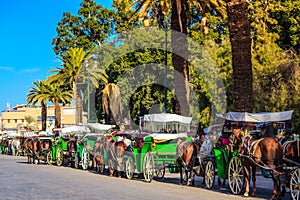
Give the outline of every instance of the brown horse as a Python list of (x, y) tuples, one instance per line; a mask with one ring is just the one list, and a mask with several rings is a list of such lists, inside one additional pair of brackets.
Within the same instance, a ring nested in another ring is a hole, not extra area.
[(93, 149), (93, 165), (94, 169), (95, 169), (101, 173), (103, 173), (105, 168), (104, 153), (104, 137), (97, 139), (94, 144)]
[(110, 149), (109, 168), (110, 176), (112, 176), (116, 174), (117, 176), (121, 177), (121, 176), (124, 171), (124, 166), (123, 157), (125, 152), (127, 148), (126, 144), (122, 141), (117, 141), (112, 145)]
[(76, 139), (70, 139), (67, 143), (67, 148), (66, 157), (69, 165), (70, 163), (72, 167), (73, 165), (74, 167), (75, 161), (74, 163), (75, 159), (75, 155), (77, 150), (77, 143)]
[(283, 145), (284, 162), (285, 160), (287, 165), (299, 165), (300, 163), (300, 140), (296, 140), (294, 141), (286, 141)]
[[(181, 186), (183, 184), (183, 180), (186, 179), (186, 184), (189, 185), (191, 184), (194, 185), (193, 166), (191, 166), (193, 162), (192, 161), (193, 157), (195, 158), (200, 151), (200, 146), (201, 146), (199, 142), (187, 142), (183, 139), (178, 139), (176, 149), (177, 159), (176, 157), (175, 164), (176, 164), (180, 166), (180, 184)], [(185, 178), (183, 176), (184, 174)], [(190, 171), (190, 175), (189, 173)]]
[(258, 140), (254, 140), (250, 135), (241, 136), (241, 132), (237, 130), (238, 131), (233, 131), (234, 138), (233, 143), (239, 142), (239, 154), (240, 154), (244, 172), (245, 176), (245, 180), (246, 188), (244, 196), (249, 196), (250, 172), (252, 173), (252, 177), (253, 187), (252, 196), (256, 196), (256, 167), (259, 166), (264, 169), (269, 171), (272, 177), (273, 183), (274, 183), (273, 192), (271, 199), (281, 199), (280, 190), (277, 180), (275, 175), (281, 173), (277, 171), (282, 165), (282, 161), (283, 151), (282, 146), (276, 138), (266, 137), (268, 138), (263, 138)]

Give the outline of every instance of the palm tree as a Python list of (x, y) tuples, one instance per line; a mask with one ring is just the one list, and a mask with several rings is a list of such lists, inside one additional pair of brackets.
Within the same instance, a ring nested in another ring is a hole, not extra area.
[(42, 124), (42, 131), (46, 131), (47, 113), (47, 100), (49, 96), (49, 86), (46, 82), (42, 80), (37, 80), (39, 81), (33, 82), (34, 86), (29, 91), (27, 95), (27, 103), (30, 104), (35, 105), (36, 103), (40, 103), (42, 110), (41, 108)]
[[(154, 1), (136, 0), (132, 4), (128, 5), (127, 9), (134, 8), (139, 14), (139, 19), (144, 21), (144, 25), (149, 25), (156, 20), (160, 24), (164, 23), (161, 20), (168, 17), (171, 12), (171, 29), (173, 30), (171, 36), (171, 40), (172, 52), (174, 52), (172, 56), (172, 61), (174, 68), (174, 76), (175, 96), (177, 97), (177, 101), (175, 107), (175, 113), (189, 116), (189, 70), (187, 58), (188, 56), (188, 43), (186, 35), (187, 34), (188, 20), (189, 6), (193, 5), (202, 12), (203, 17), (202, 20), (202, 26), (205, 27), (206, 25), (206, 18), (205, 14), (213, 8), (222, 16), (224, 16), (224, 12), (223, 12), (225, 4), (224, 1), (220, 0), (215, 1), (213, 0), (204, 1), (190, 0), (170, 0), (160, 0)], [(118, 0), (118, 2), (129, 2), (124, 0)], [(182, 75), (184, 79), (177, 77)], [(182, 33), (184, 34), (178, 34), (178, 32)]]
[(65, 105), (71, 101), (72, 97), (72, 90), (67, 86), (69, 85), (65, 85), (64, 82), (52, 82), (49, 86), (49, 90), (48, 99), (54, 104), (55, 114), (55, 126), (56, 128), (60, 128), (61, 126), (61, 110), (60, 103), (62, 103)]
[(233, 95), (234, 107), (236, 111), (253, 112), (253, 99), (252, 80), (253, 82), (252, 73), (251, 48), (250, 29), (248, 15), (248, 6), (246, 0), (230, 0), (227, 4), (227, 8), (228, 22), (232, 54), (233, 78), (234, 83), (233, 86)]
[[(92, 60), (92, 57), (89, 57), (87, 52), (84, 51), (83, 48), (69, 48), (66, 53), (62, 55), (62, 63), (63, 61), (62, 67), (49, 71), (56, 73), (48, 78), (48, 81), (51, 82), (62, 80), (66, 83), (68, 83), (71, 88), (73, 88), (73, 97), (76, 102), (76, 123), (82, 123), (82, 98), (81, 92), (78, 88), (78, 83), (83, 83), (87, 80), (91, 82), (93, 86), (98, 87), (98, 81), (103, 79), (103, 77), (106, 77), (105, 72), (96, 66), (94, 66), (95, 62), (86, 62), (88, 68), (84, 68), (83, 65), (86, 60)], [(93, 66), (89, 66), (92, 64)]]
[(122, 114), (122, 110), (121, 97), (120, 90), (118, 86), (116, 84), (112, 83), (107, 83), (102, 91), (102, 107), (106, 114), (110, 116), (110, 123), (112, 124), (116, 124), (116, 121), (120, 120), (115, 117), (119, 114), (121, 115)]

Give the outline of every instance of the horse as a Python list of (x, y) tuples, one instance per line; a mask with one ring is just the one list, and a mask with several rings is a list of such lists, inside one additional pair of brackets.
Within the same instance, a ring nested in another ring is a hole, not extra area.
[(74, 161), (75, 155), (77, 151), (77, 143), (76, 139), (71, 139), (67, 142), (67, 146), (66, 157), (68, 161), (69, 164), (70, 162), (73, 167), (75, 162)]
[(297, 140), (293, 141), (288, 141), (284, 142), (283, 147), (283, 152), (284, 158), (289, 159), (289, 162), (286, 163), (289, 164), (295, 165), (293, 164), (299, 165), (300, 163), (300, 140)]
[(110, 172), (109, 176), (114, 176), (115, 174), (121, 177), (124, 169), (123, 162), (123, 158), (125, 151), (126, 153), (127, 145), (123, 142), (125, 141), (116, 141), (110, 147), (110, 153), (109, 166), (110, 164), (109, 171)]
[(18, 156), (21, 148), (21, 143), (19, 139), (13, 139), (11, 143), (11, 147), (12, 155)]
[(32, 144), (33, 139), (31, 138), (26, 138), (24, 141), (23, 146), (23, 150), (24, 148), (25, 153), (27, 156), (27, 163), (29, 163), (29, 164), (33, 162), (33, 142)]
[(193, 166), (192, 167), (193, 163), (192, 160), (195, 159), (200, 151), (200, 146), (201, 146), (199, 142), (187, 142), (184, 140), (179, 138), (177, 141), (176, 152), (177, 157), (175, 160), (175, 164), (180, 166), (180, 185), (183, 185), (183, 179), (184, 181), (183, 175), (185, 175), (186, 179), (186, 184), (189, 185), (194, 185)]
[(252, 173), (252, 177), (253, 187), (252, 196), (256, 196), (256, 167), (259, 166), (269, 171), (271, 175), (274, 184), (273, 189), (273, 193), (271, 199), (281, 199), (280, 188), (276, 175), (282, 173), (278, 171), (282, 165), (283, 150), (282, 146), (276, 138), (270, 137), (262, 138), (258, 140), (253, 139), (253, 137), (249, 135), (242, 136), (240, 129), (234, 129), (233, 132), (233, 141), (232, 139), (233, 144), (239, 144), (239, 148), (238, 151), (241, 157), (242, 166), (243, 166), (245, 182), (246, 186), (244, 196), (249, 196), (250, 172)]
[(104, 142), (104, 137), (100, 138), (98, 138), (95, 142), (93, 148), (93, 166), (96, 171), (98, 171), (98, 170), (102, 173), (103, 173), (105, 168), (104, 151), (104, 145), (103, 140)]

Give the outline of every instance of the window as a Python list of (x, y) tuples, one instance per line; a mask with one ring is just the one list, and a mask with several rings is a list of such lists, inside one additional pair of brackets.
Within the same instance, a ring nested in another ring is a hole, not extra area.
[(24, 119), (22, 119), (21, 122), (24, 123)]
[(10, 119), (8, 119), (7, 122), (10, 123)]
[(16, 122), (14, 123), (17, 123), (17, 119), (13, 120)]

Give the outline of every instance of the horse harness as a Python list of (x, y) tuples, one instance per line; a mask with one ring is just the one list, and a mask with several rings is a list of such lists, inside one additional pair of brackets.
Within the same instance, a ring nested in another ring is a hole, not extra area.
[[(261, 157), (256, 156), (254, 153), (256, 150), (259, 144), (264, 138), (259, 139), (251, 142), (252, 136), (248, 135), (246, 135), (242, 138), (241, 149), (240, 149), (241, 151), (244, 147), (246, 151), (246, 154), (241, 154), (240, 152), (240, 156), (243, 157), (248, 158), (251, 162), (260, 167), (267, 170), (272, 170), (276, 171), (275, 169), (270, 166), (266, 165), (262, 160), (261, 162)], [(255, 162), (255, 159), (259, 159), (259, 162)], [(270, 160), (268, 161), (272, 161), (274, 160)]]

